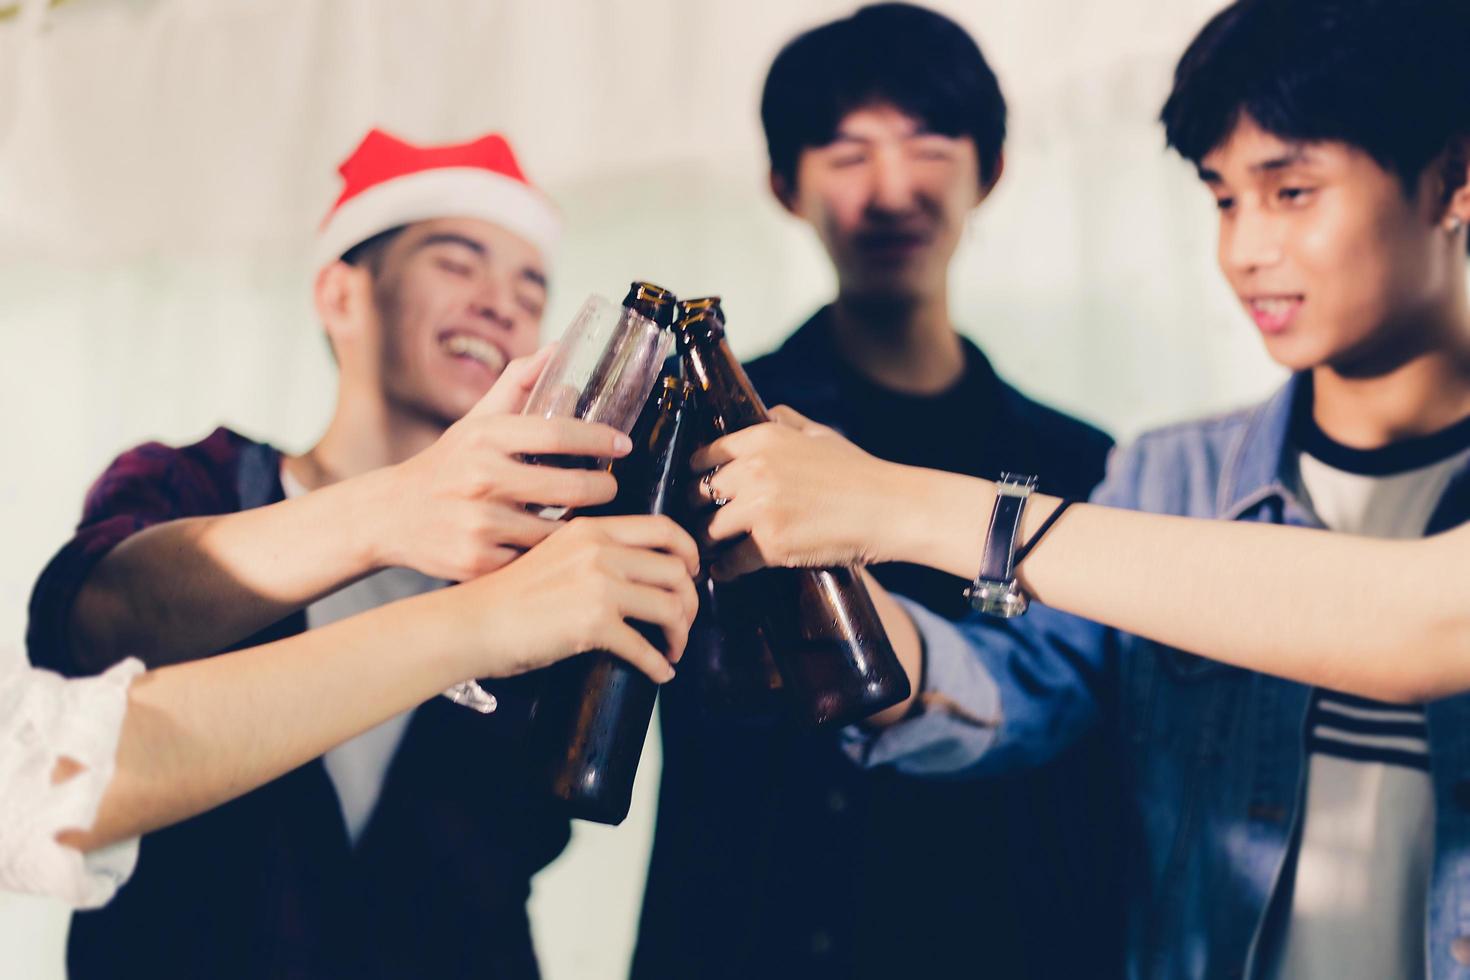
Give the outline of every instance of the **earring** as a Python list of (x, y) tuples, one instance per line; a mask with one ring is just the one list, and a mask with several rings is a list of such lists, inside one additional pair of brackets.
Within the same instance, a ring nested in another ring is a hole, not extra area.
[(1453, 235), (1458, 233), (1464, 227), (1464, 223), (1460, 217), (1456, 216), (1450, 218), (1448, 228), (1449, 233)]

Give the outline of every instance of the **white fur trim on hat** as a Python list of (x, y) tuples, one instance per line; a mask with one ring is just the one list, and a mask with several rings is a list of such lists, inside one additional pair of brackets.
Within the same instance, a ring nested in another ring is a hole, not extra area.
[(384, 231), (410, 223), (438, 218), (464, 217), (485, 220), (520, 235), (539, 249), (548, 262), (560, 236), (560, 218), (555, 208), (544, 195), (521, 181), (477, 167), (452, 167), (420, 171), (386, 180), (346, 200), (333, 212), (319, 234), (313, 253), (314, 267), (319, 268), (333, 262), (352, 247)]

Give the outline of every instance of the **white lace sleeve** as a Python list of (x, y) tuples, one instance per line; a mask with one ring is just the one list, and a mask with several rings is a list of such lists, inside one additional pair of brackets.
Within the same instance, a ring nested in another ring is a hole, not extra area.
[[(144, 668), (137, 660), (128, 660), (97, 677), (69, 680), (50, 672), (0, 664), (0, 889), (41, 894), (59, 898), (81, 909), (104, 905), (131, 874), (137, 858), (137, 839), (98, 850), (86, 856), (55, 841), (59, 831), (90, 828), (113, 772), (129, 684)], [(82, 765), (82, 771), (59, 785), (52, 784), (52, 775), (60, 758), (71, 758)]]

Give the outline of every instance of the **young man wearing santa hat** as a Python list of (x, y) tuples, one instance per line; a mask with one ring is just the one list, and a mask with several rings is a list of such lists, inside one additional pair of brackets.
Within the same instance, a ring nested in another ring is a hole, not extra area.
[[(336, 409), (319, 443), (295, 457), (224, 428), (182, 449), (151, 443), (121, 455), (90, 490), (80, 528), (44, 571), (33, 594), (28, 643), (33, 662), (71, 675), (92, 674), (130, 655), (156, 667), (291, 635), (381, 604), (494, 570), (559, 526), (526, 512), (527, 502), (584, 506), (610, 500), (615, 486), (609, 474), (526, 465), (520, 454), (622, 455), (627, 438), (606, 427), (514, 415), (543, 363), (533, 353), (545, 300), (547, 259), (559, 227), (554, 207), (525, 179), (506, 141), (497, 134), (457, 146), (415, 147), (374, 129), (341, 167), (345, 187), (319, 230), (314, 302), (341, 373)], [(110, 907), (74, 918), (67, 953), (72, 980), (128, 973), (148, 977), (536, 976), (525, 906), (531, 875), (563, 848), (568, 829), (530, 794), (507, 711), (480, 714), (438, 699), (376, 728), (234, 803), (144, 839), (140, 871)], [(516, 374), (486, 399), (508, 402), (469, 414), (504, 370)]]

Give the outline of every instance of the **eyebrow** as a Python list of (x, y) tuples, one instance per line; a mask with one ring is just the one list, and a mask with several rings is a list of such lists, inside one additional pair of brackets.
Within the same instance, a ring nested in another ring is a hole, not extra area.
[[(1249, 171), (1256, 174), (1278, 172), (1301, 163), (1311, 163), (1312, 157), (1305, 147), (1294, 147), (1284, 154), (1253, 163), (1248, 167)], [(1217, 172), (1201, 165), (1198, 169), (1198, 175), (1203, 182), (1211, 184), (1223, 183), (1225, 179)]]
[[(467, 236), (455, 233), (445, 232), (428, 235), (413, 247), (417, 250), (440, 244), (451, 244), (464, 247), (483, 257), (489, 254), (489, 249), (482, 243)], [(544, 290), (548, 287), (547, 277), (538, 269), (527, 267), (518, 272), (519, 277), (540, 287)]]
[[(868, 143), (876, 142), (874, 137), (838, 129), (824, 145), (831, 145), (839, 142)], [(898, 137), (903, 140), (935, 135), (942, 135), (924, 125), (918, 125), (912, 131)]]
[(1279, 171), (1300, 163), (1310, 162), (1310, 155), (1304, 147), (1294, 147), (1286, 153), (1251, 165), (1250, 170), (1257, 173)]
[(467, 248), (482, 256), (488, 254), (488, 249), (481, 243), (467, 236), (455, 233), (443, 232), (428, 235), (414, 246), (415, 250), (420, 250), (438, 244), (453, 244)]

